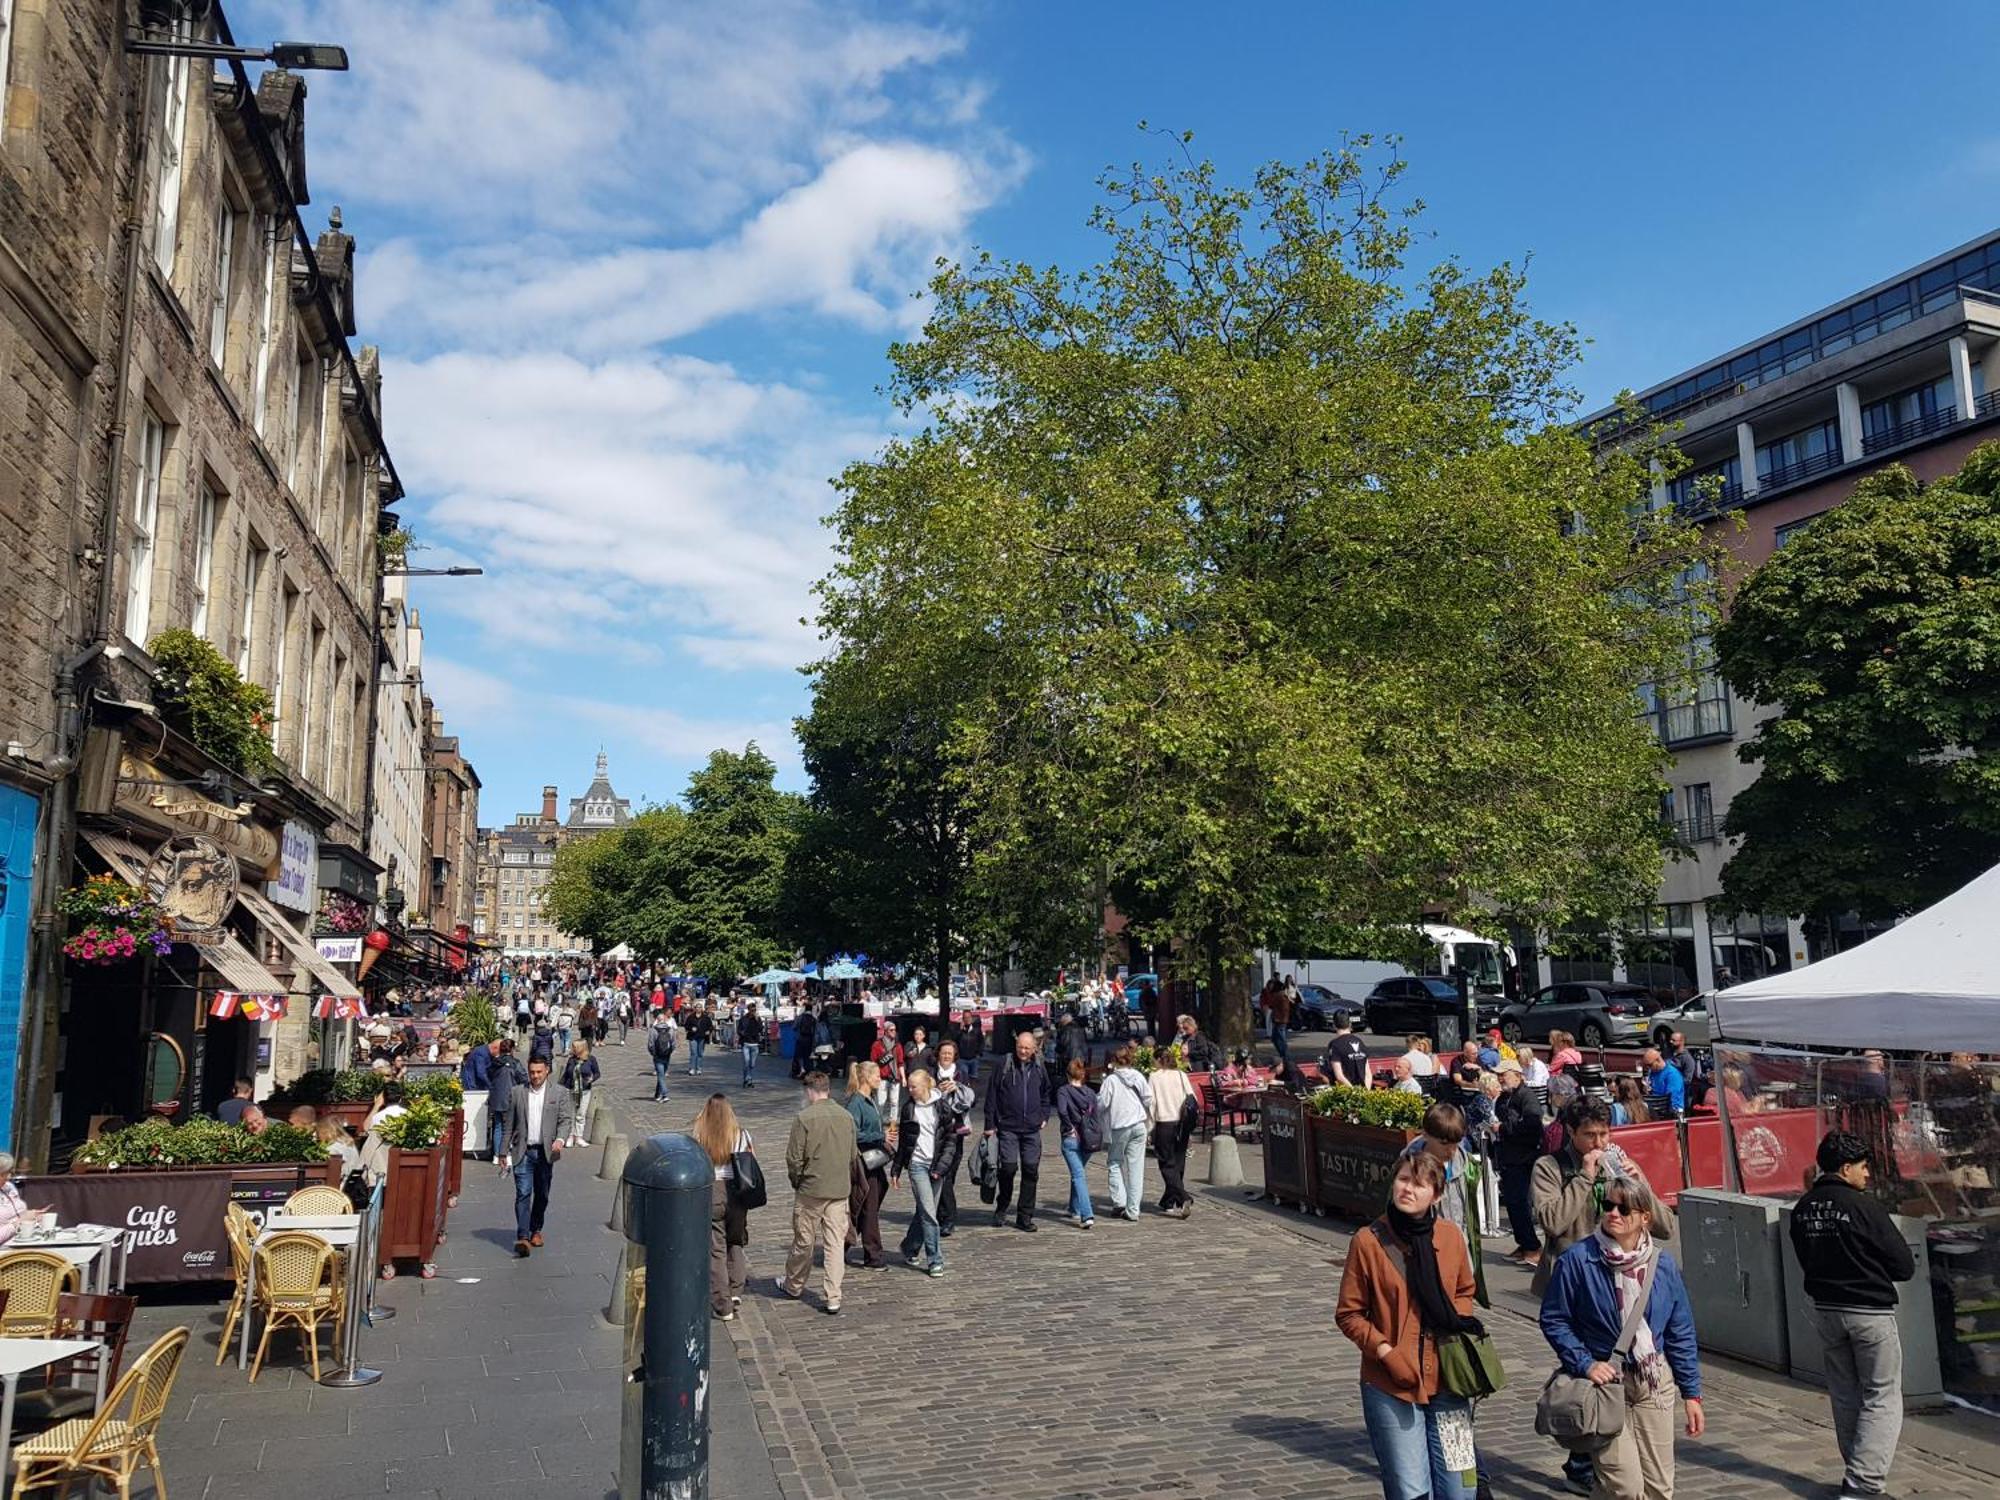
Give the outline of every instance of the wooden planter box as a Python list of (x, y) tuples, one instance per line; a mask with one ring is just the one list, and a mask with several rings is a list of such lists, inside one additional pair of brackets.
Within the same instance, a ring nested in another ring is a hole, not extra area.
[(377, 1260), (384, 1264), (401, 1258), (429, 1262), (442, 1235), (446, 1216), (449, 1175), (445, 1165), (445, 1152), (441, 1146), (427, 1150), (390, 1149)]
[(1315, 1205), (1311, 1173), (1312, 1157), (1307, 1148), (1308, 1135), (1307, 1116), (1302, 1098), (1275, 1089), (1264, 1096), (1260, 1121), (1264, 1164), (1265, 1197), (1303, 1209)]
[(1371, 1219), (1383, 1210), (1398, 1157), (1420, 1131), (1352, 1125), (1319, 1116), (1307, 1116), (1309, 1161), (1307, 1170), (1315, 1202), (1325, 1210), (1356, 1218)]
[(464, 1108), (453, 1110), (443, 1143), (447, 1167), (447, 1197), (450, 1206), (455, 1206), (462, 1190), (464, 1141), (466, 1128), (466, 1117)]

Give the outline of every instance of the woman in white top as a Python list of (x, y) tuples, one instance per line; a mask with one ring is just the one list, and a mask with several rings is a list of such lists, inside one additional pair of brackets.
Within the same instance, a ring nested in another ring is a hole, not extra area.
[(1183, 1185), (1183, 1173), (1189, 1134), (1189, 1123), (1184, 1117), (1186, 1104), (1194, 1099), (1193, 1089), (1186, 1074), (1174, 1067), (1156, 1067), (1148, 1079), (1154, 1151), (1165, 1184), (1159, 1206), (1162, 1213), (1185, 1220), (1191, 1213), (1192, 1202)]
[(0, 1245), (6, 1244), (30, 1222), (38, 1222), (40, 1216), (49, 1213), (48, 1209), (31, 1210), (25, 1204), (17, 1185), (12, 1180), (16, 1160), (11, 1154), (0, 1152)]
[(1430, 1038), (1422, 1035), (1411, 1035), (1408, 1039), (1408, 1049), (1402, 1058), (1410, 1064), (1411, 1075), (1418, 1078), (1433, 1076), (1437, 1073), (1437, 1062), (1433, 1053)]
[(940, 1087), (926, 1069), (917, 1069), (909, 1075), (907, 1089), (901, 1096), (892, 1180), (908, 1179), (912, 1190), (914, 1213), (900, 1247), (906, 1263), (938, 1278), (946, 1272), (941, 1245), (939, 1202), (941, 1185), (956, 1171), (957, 1157), (962, 1148), (958, 1131), (974, 1100), (974, 1091), (967, 1085), (950, 1081)]
[(1125, 1041), (1112, 1052), (1111, 1064), (1097, 1090), (1107, 1129), (1106, 1160), (1113, 1212), (1131, 1221), (1138, 1221), (1144, 1192), (1145, 1149), (1153, 1101), (1146, 1078), (1133, 1067), (1136, 1045)]
[(364, 1123), (358, 1163), (370, 1188), (383, 1181), (387, 1174), (389, 1145), (377, 1128), (383, 1121), (408, 1112), (403, 1104), (404, 1090), (402, 1082), (385, 1078), (380, 1084), (375, 1107)]
[(725, 1094), (712, 1094), (690, 1128), (692, 1136), (708, 1154), (715, 1170), (711, 1204), (710, 1274), (711, 1313), (717, 1321), (734, 1320), (747, 1279), (747, 1211), (733, 1200), (731, 1189), (735, 1178), (734, 1153), (752, 1151), (752, 1138), (741, 1126)]

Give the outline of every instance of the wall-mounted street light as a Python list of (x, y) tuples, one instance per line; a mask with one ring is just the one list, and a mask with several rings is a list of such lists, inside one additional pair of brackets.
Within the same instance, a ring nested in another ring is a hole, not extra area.
[(423, 577), (444, 576), (448, 577), (483, 576), (483, 568), (467, 566), (455, 566), (443, 568), (387, 568), (380, 570), (380, 577)]
[(154, 33), (141, 33), (126, 37), (125, 51), (136, 55), (179, 56), (226, 61), (267, 62), (288, 70), (346, 71), (350, 65), (345, 48), (330, 44), (280, 42), (263, 49), (246, 48)]

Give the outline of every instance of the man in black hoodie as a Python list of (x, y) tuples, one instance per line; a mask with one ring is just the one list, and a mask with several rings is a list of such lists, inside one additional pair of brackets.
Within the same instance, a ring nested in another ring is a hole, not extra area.
[(1844, 1470), (1841, 1497), (1882, 1497), (1902, 1426), (1902, 1355), (1896, 1316), (1899, 1283), (1913, 1278), (1914, 1255), (1884, 1208), (1865, 1192), (1870, 1174), (1867, 1145), (1858, 1135), (1831, 1131), (1817, 1147), (1818, 1180), (1794, 1207), (1789, 1234), (1812, 1305), (1811, 1318), (1825, 1346), (1825, 1374)]
[(997, 1139), (998, 1193), (993, 1218), (996, 1227), (1005, 1222), (1018, 1170), (1020, 1191), (1015, 1227), (1023, 1231), (1036, 1232), (1034, 1215), (1041, 1149), (1041, 1130), (1052, 1108), (1054, 1091), (1050, 1076), (1037, 1057), (1038, 1044), (1034, 1033), (1024, 1030), (1016, 1035), (1014, 1053), (995, 1070), (988, 1084), (984, 1108), (984, 1134)]

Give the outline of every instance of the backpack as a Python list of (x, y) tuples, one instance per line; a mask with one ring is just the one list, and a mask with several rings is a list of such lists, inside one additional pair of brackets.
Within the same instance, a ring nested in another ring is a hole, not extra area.
[(1078, 1118), (1078, 1134), (1080, 1146), (1086, 1151), (1094, 1152), (1104, 1149), (1103, 1117), (1096, 1097), (1087, 1090), (1081, 1090), (1087, 1100), (1087, 1106)]
[(676, 1039), (671, 1025), (661, 1025), (653, 1028), (648, 1044), (650, 1054), (657, 1059), (670, 1059), (675, 1049)]

